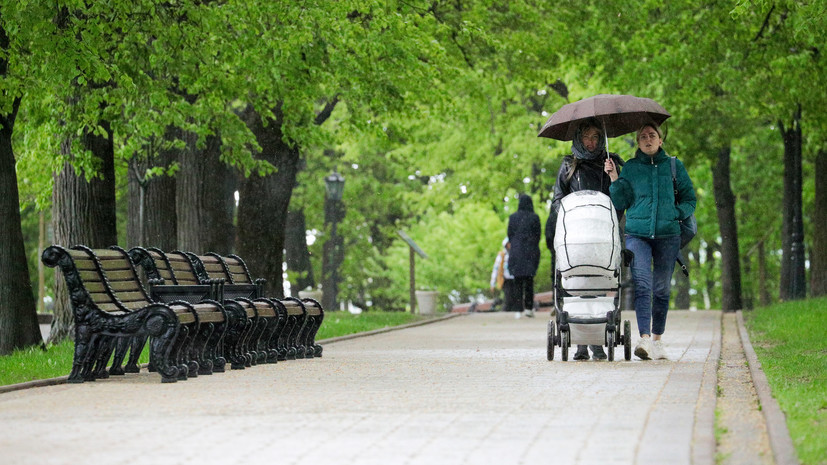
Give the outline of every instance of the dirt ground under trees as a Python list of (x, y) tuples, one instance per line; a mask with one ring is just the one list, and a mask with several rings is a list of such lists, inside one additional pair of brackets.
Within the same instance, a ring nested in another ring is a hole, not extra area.
[(718, 371), (718, 391), (716, 413), (717, 463), (728, 465), (770, 465), (775, 463), (770, 444), (766, 424), (752, 380), (737, 325), (736, 313), (724, 313), (722, 323), (722, 345)]

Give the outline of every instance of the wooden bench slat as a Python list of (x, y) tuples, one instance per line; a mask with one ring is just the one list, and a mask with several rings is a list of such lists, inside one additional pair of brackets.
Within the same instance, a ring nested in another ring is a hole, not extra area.
[(75, 267), (80, 271), (97, 271), (97, 266), (94, 260), (88, 259), (74, 259)]
[(95, 271), (80, 271), (79, 274), (85, 285), (86, 284), (96, 282), (102, 282), (102, 275)]
[(117, 312), (122, 312), (123, 310), (120, 306), (114, 303), (101, 303), (97, 304), (98, 308), (106, 312), (112, 313)]
[(136, 301), (143, 301), (145, 306), (148, 303), (146, 298), (142, 292), (116, 292), (115, 294), (118, 299), (123, 303), (131, 302)]
[(110, 282), (110, 287), (113, 291), (126, 292), (130, 291), (139, 292), (141, 291), (141, 289), (138, 282), (132, 280), (130, 281), (122, 281)]
[(106, 303), (114, 303), (113, 299), (109, 295), (109, 294), (104, 291), (100, 292), (88, 292), (93, 301), (98, 305)]
[(303, 313), (301, 306), (298, 303), (290, 301), (284, 301), (286, 302), (282, 302), (286, 308), (289, 315), (302, 315)]
[(232, 274), (231, 276), (233, 283), (240, 284), (252, 284), (251, 282), (246, 274)]
[(244, 267), (239, 264), (232, 264), (228, 263), (228, 268), (232, 274), (246, 274)]
[(88, 292), (92, 293), (96, 293), (105, 292), (105, 287), (103, 283), (99, 281), (95, 282), (89, 282), (85, 281), (84, 283), (86, 288)]
[(171, 261), (170, 265), (173, 270), (174, 271), (185, 270), (189, 271), (192, 267), (190, 263), (189, 262), (177, 261)]
[(106, 272), (107, 279), (111, 282), (131, 280), (135, 280), (136, 278), (134, 272), (130, 269), (131, 270), (114, 271), (110, 271)]
[(112, 258), (100, 261), (101, 268), (106, 272), (113, 271), (127, 270), (131, 270), (132, 266), (131, 261), (123, 257), (121, 257), (116, 259)]

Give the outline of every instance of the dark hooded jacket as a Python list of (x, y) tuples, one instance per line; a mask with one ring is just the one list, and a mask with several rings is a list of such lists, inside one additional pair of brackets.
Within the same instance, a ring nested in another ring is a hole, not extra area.
[(511, 273), (514, 277), (527, 277), (535, 275), (539, 264), (540, 254), (539, 243), (541, 236), (541, 228), (539, 216), (534, 211), (533, 202), (530, 196), (521, 193), (519, 200), (518, 211), (510, 215), (508, 225), (508, 236), (511, 246), (508, 265)]

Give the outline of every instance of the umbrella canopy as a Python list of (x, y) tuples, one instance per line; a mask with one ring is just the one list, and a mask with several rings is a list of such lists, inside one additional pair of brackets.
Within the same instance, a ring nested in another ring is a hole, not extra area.
[(576, 102), (564, 105), (556, 113), (552, 114), (539, 133), (537, 137), (546, 137), (564, 141), (572, 140), (576, 129), (581, 122), (589, 118), (594, 118), (604, 125), (606, 137), (614, 137), (638, 130), (645, 124), (654, 122), (659, 125), (671, 116), (664, 108), (652, 99), (637, 97), (630, 95), (599, 94)]

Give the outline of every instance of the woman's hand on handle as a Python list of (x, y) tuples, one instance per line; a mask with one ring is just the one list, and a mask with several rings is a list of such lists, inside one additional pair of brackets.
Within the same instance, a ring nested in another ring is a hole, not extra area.
[(618, 178), (618, 173), (615, 164), (611, 158), (607, 157), (604, 163), (604, 170), (609, 176), (612, 182), (616, 181)]

